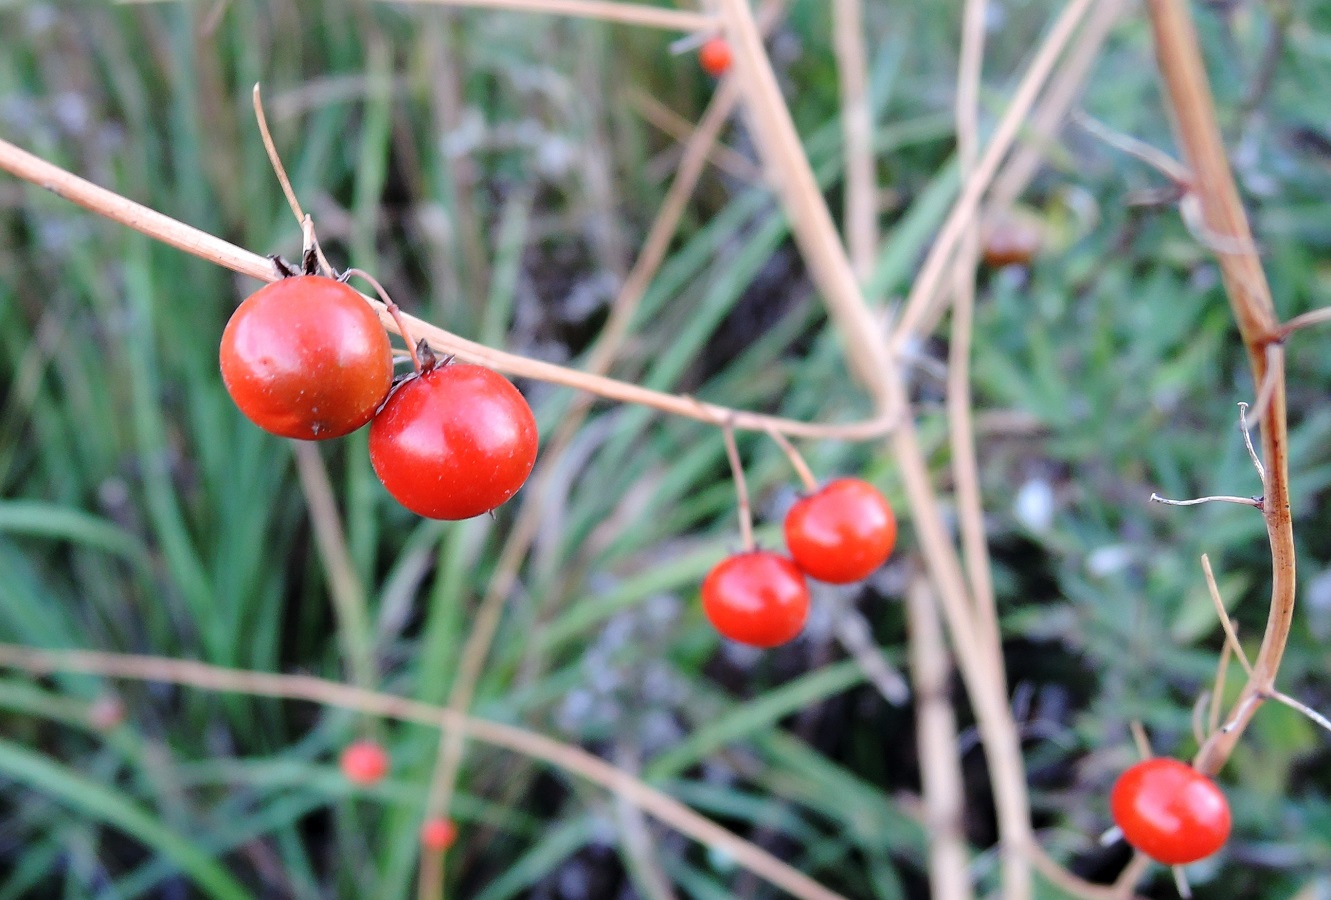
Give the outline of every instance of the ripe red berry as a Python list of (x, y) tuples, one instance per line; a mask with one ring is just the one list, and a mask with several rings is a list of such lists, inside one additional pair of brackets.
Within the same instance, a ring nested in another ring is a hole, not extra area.
[(393, 363), (388, 336), (370, 305), (350, 286), (320, 275), (286, 277), (255, 292), (234, 311), (224, 331), (219, 354), (222, 378), (230, 396), (243, 413), (260, 428), (284, 437), (317, 440), (347, 435), (369, 421), (386, 396), (392, 383)]
[(860, 479), (846, 478), (833, 481), (814, 493), (796, 502), (787, 514), (784, 526), (787, 545), (796, 564), (811, 577), (829, 583), (850, 583), (867, 577), (887, 559), (894, 546), (897, 533), (896, 521), (889, 503), (875, 487)]
[(426, 819), (421, 828), (420, 837), (422, 846), (427, 850), (438, 851), (446, 850), (452, 846), (457, 836), (457, 829), (455, 825), (450, 819), (439, 817)]
[(732, 61), (732, 51), (724, 38), (714, 37), (706, 41), (699, 49), (699, 64), (704, 71), (714, 77), (721, 77), (729, 68)]
[(1152, 758), (1136, 764), (1121, 775), (1112, 790), (1110, 800), (1112, 815), (1130, 845), (1159, 862), (1172, 865), (1187, 864), (1204, 858), (1216, 852), (1226, 842), (1231, 826), (1231, 817), (1226, 797), (1211, 779), (1184, 763), (1169, 758)]
[(371, 785), (382, 779), (389, 769), (389, 757), (385, 750), (375, 742), (368, 740), (360, 740), (348, 745), (342, 752), (339, 763), (344, 776), (351, 782), (361, 785)]
[(702, 600), (705, 614), (720, 634), (738, 642), (764, 648), (774, 647), (793, 639), (802, 629), (808, 615), (810, 596), (803, 574), (788, 558), (769, 551), (754, 550), (729, 557), (713, 568), (702, 584)]
[(530, 408), (519, 391), (504, 376), (478, 365), (446, 364), (429, 369), (398, 386), (371, 425), (369, 437), (370, 462), (388, 492), (408, 509), (427, 518), (457, 520), (480, 515), (504, 503), (522, 486), (534, 465), (538, 443), (537, 425)]

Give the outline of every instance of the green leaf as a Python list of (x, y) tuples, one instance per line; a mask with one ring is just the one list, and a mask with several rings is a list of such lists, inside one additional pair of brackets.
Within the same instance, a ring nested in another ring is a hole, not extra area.
[(85, 777), (69, 767), (8, 741), (0, 740), (0, 772), (32, 789), (46, 794), (85, 816), (111, 825), (170, 859), (207, 895), (222, 900), (245, 900), (251, 894), (208, 853), (120, 793)]

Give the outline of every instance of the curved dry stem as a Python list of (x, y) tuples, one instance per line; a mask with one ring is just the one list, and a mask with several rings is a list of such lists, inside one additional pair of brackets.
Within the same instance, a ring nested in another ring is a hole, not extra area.
[(1288, 320), (1278, 328), (1274, 339), (1278, 341), (1283, 341), (1296, 331), (1305, 328), (1331, 321), (1331, 307), (1324, 307), (1295, 316)]
[[(1244, 650), (1239, 641), (1231, 619), (1227, 613), (1207, 554), (1203, 554), (1200, 559), (1208, 589), (1209, 594), (1226, 638), (1226, 645), (1235, 655), (1248, 676), (1252, 678), (1253, 670)], [(1218, 690), (1215, 696), (1219, 697)]]
[(1267, 623), (1252, 673), (1236, 701), (1228, 724), (1201, 749), (1194, 764), (1203, 774), (1214, 775), (1223, 766), (1263, 697), (1271, 695), (1290, 631), (1295, 601), (1296, 573), (1288, 478), (1286, 401), (1283, 353), (1269, 353), (1279, 326), (1261, 262), (1254, 250), (1251, 232), (1227, 159), (1189, 7), (1183, 0), (1149, 0), (1148, 4), (1160, 69), (1185, 161), (1192, 174), (1192, 190), (1198, 200), (1207, 232), (1224, 238), (1227, 248), (1215, 248), (1232, 310), (1246, 348), (1254, 383), (1270, 393), (1261, 404), (1261, 456), (1265, 464), (1263, 513), (1267, 527), (1273, 566), (1272, 591)]
[(1119, 132), (1079, 109), (1071, 114), (1071, 120), (1089, 133), (1106, 144), (1142, 162), (1158, 171), (1176, 185), (1186, 191), (1191, 183), (1191, 174), (1186, 167), (1163, 151), (1133, 136)]
[(224, 668), (196, 661), (82, 650), (44, 650), (0, 643), (0, 665), (40, 675), (53, 672), (75, 672), (124, 679), (185, 685), (205, 690), (305, 701), (428, 726), (459, 730), (471, 738), (539, 760), (601, 786), (628, 800), (664, 823), (708, 846), (724, 851), (741, 866), (794, 896), (811, 900), (845, 900), (757, 846), (737, 836), (665, 794), (582, 749), (521, 728), (472, 717), (418, 701), (304, 675), (288, 675)]
[(252, 91), (252, 102), (256, 120), (264, 147), (272, 168), (291, 210), (302, 227), (307, 249), (312, 248), (324, 273), (331, 273), (333, 269), (324, 255), (313, 228), (311, 219), (303, 210), (295, 193), (271, 135), (262, 103), (261, 86), (256, 82)]
[[(493, 349), (455, 335), (403, 312), (401, 317), (413, 334), (423, 337), (434, 349), (519, 377), (525, 377), (569, 387), (615, 401), (647, 406), (675, 416), (710, 422), (730, 418), (737, 430), (764, 431), (772, 427), (792, 436), (848, 440), (865, 440), (889, 434), (899, 421), (901, 412), (894, 410), (868, 420), (840, 425), (822, 425), (733, 409), (659, 391)], [(183, 251), (268, 283), (277, 277), (270, 260), (172, 218), (98, 186), (0, 139), (0, 168), (91, 211)], [(375, 301), (386, 327), (398, 334), (397, 325), (385, 307)]]
[(1032, 846), (1031, 858), (1036, 868), (1050, 883), (1072, 895), (1087, 900), (1141, 900), (1133, 893), (1132, 886), (1139, 879), (1142, 872), (1149, 861), (1138, 855), (1124, 872), (1133, 871), (1137, 874), (1129, 884), (1100, 885), (1088, 882), (1070, 873), (1038, 846)]

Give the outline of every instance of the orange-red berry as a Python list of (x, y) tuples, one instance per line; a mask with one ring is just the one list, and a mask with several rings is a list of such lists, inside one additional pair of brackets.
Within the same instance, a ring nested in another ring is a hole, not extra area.
[(785, 521), (785, 534), (788, 548), (796, 564), (810, 577), (829, 583), (851, 583), (865, 578), (883, 564), (893, 549), (897, 534), (897, 524), (888, 502), (874, 486), (860, 479), (842, 478), (829, 483), (816, 492), (800, 500), (790, 509)]
[(422, 825), (420, 833), (421, 844), (426, 850), (441, 851), (449, 849), (457, 838), (457, 829), (455, 825), (449, 818), (435, 817), (426, 820)]
[(699, 64), (705, 72), (714, 77), (721, 77), (729, 68), (732, 61), (732, 52), (726, 40), (720, 37), (713, 37), (706, 41), (699, 49)]
[(1112, 815), (1128, 843), (1146, 855), (1164, 864), (1178, 865), (1191, 863), (1211, 855), (1222, 847), (1230, 834), (1231, 816), (1225, 795), (1210, 778), (1183, 762), (1169, 758), (1151, 758), (1138, 763), (1122, 773), (1112, 790), (1110, 800)]
[(340, 767), (345, 777), (351, 782), (361, 785), (369, 785), (380, 781), (388, 772), (390, 761), (387, 753), (379, 744), (369, 740), (361, 740), (348, 745), (341, 754)]
[(345, 435), (369, 422), (389, 392), (394, 372), (390, 342), (375, 312), (351, 286), (324, 276), (306, 275), (283, 278), (256, 291), (234, 311), (224, 331), (219, 354), (222, 379), (235, 404), (255, 425), (279, 436), (308, 440), (321, 440)]
[(790, 559), (771, 551), (753, 550), (729, 557), (714, 567), (703, 582), (701, 594), (705, 614), (718, 632), (731, 640), (757, 647), (770, 648), (790, 641), (800, 633), (807, 618), (811, 597), (804, 576)]
[(509, 499), (524, 484), (534, 464), (538, 448), (537, 425), (531, 409), (517, 388), (499, 373), (480, 366), (454, 363), (434, 366), (398, 386), (369, 427), (369, 450), (372, 467), (389, 493), (411, 511), (429, 518), (455, 520), (470, 518), (491, 511)]

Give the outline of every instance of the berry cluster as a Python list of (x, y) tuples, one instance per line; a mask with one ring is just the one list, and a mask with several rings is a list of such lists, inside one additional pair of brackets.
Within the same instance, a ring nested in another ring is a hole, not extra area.
[(1231, 826), (1231, 815), (1225, 795), (1210, 778), (1185, 763), (1169, 758), (1151, 758), (1138, 763), (1124, 772), (1114, 785), (1110, 798), (1112, 816), (1127, 842), (1145, 855), (1165, 864), (1180, 865), (1198, 861), (1218, 851), (1228, 838)]
[(220, 364), (224, 384), (239, 409), (260, 428), (284, 437), (313, 441), (341, 437), (368, 423), (371, 465), (389, 493), (411, 511), (429, 518), (457, 520), (477, 516), (503, 504), (522, 486), (534, 465), (538, 441), (536, 422), (526, 400), (504, 376), (479, 366), (440, 362), (423, 347), (418, 371), (394, 382), (390, 340), (372, 308), (344, 281), (307, 273), (283, 278), (250, 295), (232, 314), (221, 341)]
[(829, 583), (844, 584), (862, 580), (879, 567), (889, 556), (896, 541), (897, 525), (890, 505), (878, 490), (862, 479), (844, 478), (833, 481), (794, 504), (785, 518), (784, 531), (790, 557), (757, 548), (728, 557), (711, 570), (702, 584), (702, 605), (709, 620), (724, 637), (753, 646), (770, 648), (791, 640), (801, 631), (808, 614), (810, 599), (806, 576)]

